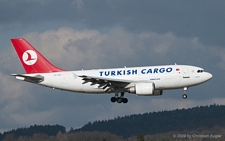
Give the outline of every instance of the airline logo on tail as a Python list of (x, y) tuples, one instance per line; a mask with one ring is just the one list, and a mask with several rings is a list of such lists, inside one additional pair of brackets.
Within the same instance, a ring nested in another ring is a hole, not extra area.
[(37, 59), (37, 54), (32, 50), (28, 50), (24, 52), (22, 57), (23, 61), (26, 65), (34, 65), (36, 63)]

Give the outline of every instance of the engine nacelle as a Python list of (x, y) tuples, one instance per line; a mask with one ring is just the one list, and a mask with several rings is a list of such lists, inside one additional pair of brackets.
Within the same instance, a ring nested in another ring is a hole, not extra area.
[(137, 83), (135, 86), (137, 96), (138, 95), (144, 95), (142, 96), (147, 95), (152, 95), (154, 93), (155, 87), (154, 83)]
[(127, 90), (131, 93), (134, 93), (138, 95), (139, 96), (151, 96), (162, 95), (163, 91), (161, 90), (155, 90), (155, 84), (153, 83), (138, 83), (133, 87), (132, 87)]
[(156, 96), (162, 95), (163, 94), (163, 90), (155, 90), (153, 95)]

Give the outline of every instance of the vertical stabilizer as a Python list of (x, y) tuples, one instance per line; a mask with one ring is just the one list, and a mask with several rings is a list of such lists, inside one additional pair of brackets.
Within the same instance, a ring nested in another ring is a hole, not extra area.
[(27, 74), (36, 73), (43, 73), (56, 72), (65, 71), (63, 70), (58, 68), (53, 65), (43, 56), (29, 43), (24, 39), (22, 38), (14, 38), (16, 39), (11, 39), (11, 41), (15, 49), (22, 64)]

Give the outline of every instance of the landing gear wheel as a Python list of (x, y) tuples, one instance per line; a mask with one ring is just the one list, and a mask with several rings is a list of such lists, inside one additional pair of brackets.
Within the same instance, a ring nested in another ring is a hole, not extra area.
[(117, 98), (116, 97), (112, 97), (111, 100), (111, 102), (116, 102), (117, 100)]
[(128, 101), (128, 99), (126, 98), (124, 98), (124, 92), (121, 92), (120, 98), (118, 95), (118, 91), (115, 92), (115, 97), (111, 97), (111, 102), (123, 103), (127, 103)]
[(119, 103), (123, 102), (123, 98), (118, 98), (117, 101), (117, 103)]
[(125, 103), (129, 102), (128, 101), (128, 99), (127, 98), (123, 98), (122, 102)]
[(186, 96), (188, 95), (184, 94), (182, 95), (183, 99), (186, 99), (188, 97)]

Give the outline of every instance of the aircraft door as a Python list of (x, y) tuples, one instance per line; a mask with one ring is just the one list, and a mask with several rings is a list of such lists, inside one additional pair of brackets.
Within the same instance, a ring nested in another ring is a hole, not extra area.
[(183, 78), (190, 78), (189, 71), (189, 69), (188, 68), (184, 68), (183, 71)]

